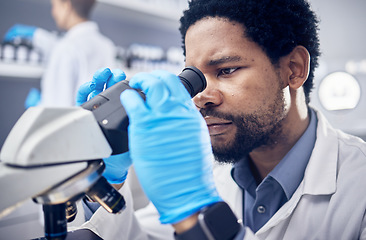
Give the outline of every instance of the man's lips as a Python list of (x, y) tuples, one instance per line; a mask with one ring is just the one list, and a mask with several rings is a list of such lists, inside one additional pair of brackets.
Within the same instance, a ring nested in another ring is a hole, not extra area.
[(222, 119), (216, 118), (208, 116), (204, 118), (208, 127), (210, 135), (212, 136), (214, 135), (218, 135), (223, 134), (228, 131), (228, 129), (232, 126), (232, 122), (224, 119)]

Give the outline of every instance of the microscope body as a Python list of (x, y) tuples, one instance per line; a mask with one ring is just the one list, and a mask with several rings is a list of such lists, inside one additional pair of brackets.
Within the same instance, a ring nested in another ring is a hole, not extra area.
[[(0, 156), (0, 189), (4, 194), (0, 203), (0, 216), (5, 213), (2, 212), (17, 203), (25, 200), (45, 193), (58, 185), (62, 182), (82, 172), (87, 170), (90, 160), (96, 160), (101, 159), (110, 155), (111, 149), (102, 132), (95, 120), (91, 112), (78, 107), (64, 108), (54, 108), (34, 107), (27, 110), (17, 122), (8, 136), (3, 146)], [(60, 202), (65, 199), (53, 199), (50, 201)]]
[[(118, 191), (113, 188), (102, 175), (105, 167), (102, 159), (110, 156), (128, 151), (128, 117), (120, 101), (120, 95), (125, 89), (133, 89), (128, 85), (128, 81), (121, 81), (104, 91), (79, 107), (58, 108), (54, 107), (32, 107), (26, 110), (14, 126), (7, 138), (0, 153), (0, 190), (2, 194), (0, 205), (0, 218), (6, 215), (23, 202), (30, 198), (43, 206), (45, 218), (45, 234), (48, 239), (65, 239), (67, 233), (65, 212), (72, 203), (86, 196), (99, 203), (109, 212), (116, 213), (122, 211), (125, 206), (125, 201)], [(195, 67), (186, 67), (179, 76), (182, 83), (192, 97), (206, 88), (206, 80), (202, 73)], [(143, 98), (144, 94), (136, 89)]]
[[(66, 210), (73, 203), (81, 198), (95, 187), (98, 182), (104, 180), (103, 184), (108, 184), (102, 176), (104, 165), (102, 159), (111, 155), (111, 149), (92, 113), (80, 107), (62, 108), (54, 108), (34, 107), (27, 110), (16, 123), (6, 140), (0, 154), (0, 189), (2, 193), (0, 204), (0, 217), (5, 216), (26, 200), (31, 198), (36, 202), (43, 205), (45, 220), (45, 235), (50, 239), (64, 239), (67, 233)], [(112, 195), (116, 195), (116, 190), (112, 191)], [(58, 221), (49, 221), (50, 218)]]

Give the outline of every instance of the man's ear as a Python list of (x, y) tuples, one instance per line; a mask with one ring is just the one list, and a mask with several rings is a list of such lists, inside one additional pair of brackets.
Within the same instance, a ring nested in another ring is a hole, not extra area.
[(290, 73), (288, 77), (288, 83), (290, 87), (290, 88), (297, 89), (301, 87), (304, 84), (308, 77), (310, 68), (310, 55), (306, 48), (302, 46), (298, 45), (300, 46), (296, 46), (288, 56), (288, 65)]

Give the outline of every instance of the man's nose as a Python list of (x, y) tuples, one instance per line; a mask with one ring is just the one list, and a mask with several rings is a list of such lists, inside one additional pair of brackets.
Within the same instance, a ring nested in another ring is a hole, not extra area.
[(198, 109), (213, 107), (217, 106), (221, 104), (223, 100), (223, 97), (221, 92), (215, 84), (206, 76), (205, 76), (207, 81), (207, 85), (206, 89), (202, 92), (197, 94), (193, 99), (193, 100)]

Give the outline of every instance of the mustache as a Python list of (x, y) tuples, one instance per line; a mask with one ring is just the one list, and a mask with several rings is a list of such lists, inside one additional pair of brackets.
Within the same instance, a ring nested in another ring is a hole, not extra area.
[(253, 114), (241, 114), (235, 115), (218, 111), (212, 108), (206, 108), (204, 109), (200, 109), (199, 111), (203, 117), (204, 117), (208, 116), (222, 119), (230, 121), (237, 126), (246, 125), (246, 126), (253, 125), (260, 127), (264, 124), (260, 122), (260, 117)]
[(235, 121), (236, 118), (232, 115), (227, 113), (220, 112), (214, 109), (210, 108), (207, 108), (203, 109), (203, 108), (199, 110), (199, 111), (203, 117), (209, 116), (212, 117), (223, 119), (231, 121)]

